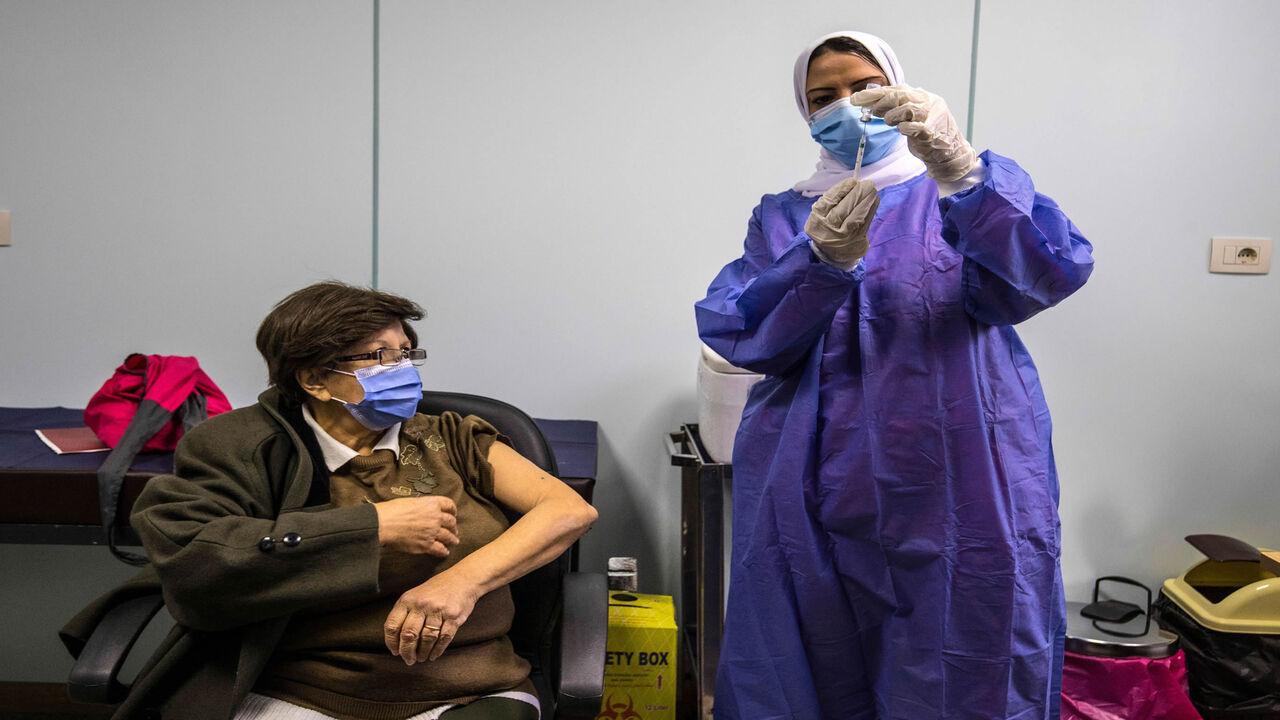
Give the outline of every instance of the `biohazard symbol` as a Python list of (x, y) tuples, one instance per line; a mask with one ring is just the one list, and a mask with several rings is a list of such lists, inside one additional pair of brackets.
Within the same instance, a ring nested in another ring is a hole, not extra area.
[(634, 710), (634, 700), (628, 695), (625, 701), (616, 700), (611, 693), (606, 699), (601, 712), (596, 716), (596, 720), (643, 720), (642, 716)]

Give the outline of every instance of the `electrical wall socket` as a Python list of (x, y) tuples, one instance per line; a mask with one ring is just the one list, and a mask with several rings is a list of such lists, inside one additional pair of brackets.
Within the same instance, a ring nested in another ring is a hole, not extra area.
[(1248, 274), (1267, 274), (1270, 268), (1271, 258), (1271, 240), (1267, 238), (1241, 238), (1213, 237), (1211, 241), (1211, 249), (1209, 271), (1213, 273)]
[(0, 246), (9, 246), (11, 243), (11, 226), (10, 211), (4, 210), (0, 210)]

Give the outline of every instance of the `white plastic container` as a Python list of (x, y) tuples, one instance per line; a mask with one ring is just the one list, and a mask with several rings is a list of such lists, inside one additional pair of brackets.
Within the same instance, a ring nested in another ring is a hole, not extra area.
[(698, 419), (700, 436), (708, 453), (715, 462), (731, 463), (735, 436), (750, 389), (763, 376), (732, 365), (704, 344), (702, 349), (697, 378), (699, 401)]

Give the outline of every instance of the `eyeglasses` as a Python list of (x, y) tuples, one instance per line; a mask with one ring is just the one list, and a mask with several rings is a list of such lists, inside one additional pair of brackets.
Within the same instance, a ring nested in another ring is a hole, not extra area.
[(391, 348), (380, 348), (373, 351), (364, 353), (340, 357), (336, 360), (345, 362), (350, 361), (377, 359), (380, 365), (391, 366), (407, 359), (415, 366), (420, 366), (424, 364), (427, 357), (427, 350), (418, 348), (411, 349)]

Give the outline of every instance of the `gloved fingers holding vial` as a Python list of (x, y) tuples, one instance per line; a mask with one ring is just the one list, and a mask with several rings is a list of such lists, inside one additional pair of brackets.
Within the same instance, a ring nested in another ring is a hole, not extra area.
[(939, 181), (955, 181), (969, 173), (979, 161), (976, 152), (964, 137), (954, 117), (941, 97), (922, 89), (903, 85), (865, 89), (853, 94), (850, 99), (852, 104), (870, 108), (872, 114), (907, 137), (909, 151), (925, 163), (929, 175)]

